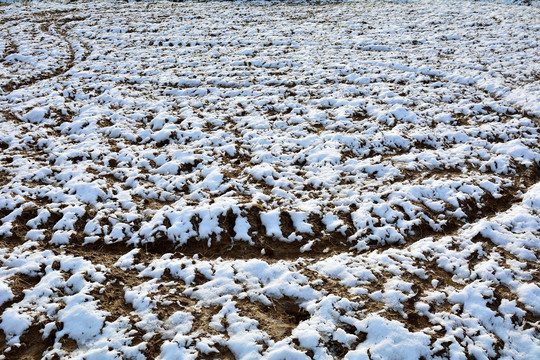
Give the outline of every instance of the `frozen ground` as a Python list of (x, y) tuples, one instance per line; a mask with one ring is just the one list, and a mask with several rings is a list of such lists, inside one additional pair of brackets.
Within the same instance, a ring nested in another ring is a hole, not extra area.
[(41, 3), (0, 7), (0, 358), (93, 359), (193, 359), (197, 358), (278, 359), (527, 359), (540, 358), (540, 135), (540, 8), (471, 2), (438, 2), (403, 4), (380, 2), (317, 5), (241, 3), (96, 3), (69, 5)]

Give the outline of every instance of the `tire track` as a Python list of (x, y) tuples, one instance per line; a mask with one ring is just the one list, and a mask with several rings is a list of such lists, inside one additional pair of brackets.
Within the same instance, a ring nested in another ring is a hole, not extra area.
[[(38, 14), (39, 19), (34, 23), (41, 23), (39, 27), (42, 33), (47, 33), (55, 37), (67, 45), (69, 56), (66, 62), (62, 65), (50, 71), (39, 73), (19, 81), (11, 80), (3, 87), (4, 94), (8, 95), (15, 91), (29, 87), (39, 82), (61, 76), (73, 68), (78, 63), (76, 57), (76, 52), (70, 40), (80, 42), (81, 47), (85, 49), (83, 54), (78, 61), (83, 62), (90, 53), (89, 47), (78, 39), (69, 35), (67, 30), (61, 28), (73, 22), (84, 20), (86, 18), (74, 16), (70, 18), (48, 18), (52, 15), (58, 14), (58, 12), (44, 13)], [(64, 12), (60, 12), (62, 15)]]
[[(374, 61), (370, 61), (364, 62), (368, 65), (385, 67), (397, 72), (420, 74), (429, 76), (431, 78), (442, 82), (473, 89), (487, 97), (490, 100), (494, 102), (502, 102), (510, 107), (514, 108), (515, 112), (514, 114), (520, 114), (533, 122), (540, 127), (540, 118), (531, 112), (516, 104), (509, 103), (504, 97), (494, 94), (475, 83), (467, 85), (455, 80), (447, 79), (452, 70), (442, 69), (431, 69), (428, 73), (424, 73), (421, 69), (415, 70), (405, 65), (403, 69), (401, 65), (387, 64), (383, 63), (384, 59), (380, 62)], [(508, 116), (513, 113), (501, 112), (496, 109), (490, 109), (489, 110), (500, 115)], [(378, 53), (373, 51), (366, 51), (371, 54)], [(391, 83), (397, 85), (399, 83)]]

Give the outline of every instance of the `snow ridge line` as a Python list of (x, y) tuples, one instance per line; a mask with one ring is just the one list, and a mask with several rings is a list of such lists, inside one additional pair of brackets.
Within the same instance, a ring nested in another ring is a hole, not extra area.
[[(406, 221), (413, 214), (402, 205), (372, 209), (367, 213), (361, 209), (334, 214), (328, 213), (321, 217), (321, 213), (276, 209), (266, 211), (259, 205), (216, 204), (205, 207), (185, 207), (180, 210), (168, 205), (163, 206), (148, 219), (131, 221), (97, 212), (90, 207), (68, 207), (60, 212), (52, 210), (44, 217), (37, 206), (30, 204), (10, 210), (6, 208), (0, 209), (1, 223), (0, 230), (5, 238), (2, 242), (10, 247), (32, 238), (58, 245), (82, 245), (93, 249), (98, 248), (128, 251), (133, 247), (160, 254), (175, 252), (191, 255), (200, 254), (207, 257), (246, 258), (265, 256), (271, 258), (296, 258), (303, 255), (318, 258), (345, 251), (364, 251), (376, 249), (386, 249), (400, 245), (408, 245), (428, 236), (451, 235), (457, 232), (462, 226), (505, 211), (519, 199), (516, 188), (506, 188), (502, 196), (484, 195), (479, 203), (471, 199), (462, 202), (454, 215), (439, 223), (432, 221), (447, 209), (434, 210), (420, 203), (415, 206), (422, 210), (414, 214), (420, 221)], [(539, 166), (522, 171), (522, 181), (527, 187), (524, 192), (538, 182), (540, 175)]]

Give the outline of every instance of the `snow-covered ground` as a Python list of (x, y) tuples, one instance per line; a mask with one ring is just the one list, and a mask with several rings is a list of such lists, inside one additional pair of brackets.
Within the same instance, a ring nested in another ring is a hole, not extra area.
[(424, 2), (402, 3), (360, 1), (332, 4), (241, 2), (174, 3), (166, 2), (125, 3), (103, 2), (66, 5), (57, 3), (19, 3), (0, 7), (0, 359), (36, 358), (57, 359), (195, 359), (199, 358), (274, 359), (540, 359), (540, 7), (481, 2)]

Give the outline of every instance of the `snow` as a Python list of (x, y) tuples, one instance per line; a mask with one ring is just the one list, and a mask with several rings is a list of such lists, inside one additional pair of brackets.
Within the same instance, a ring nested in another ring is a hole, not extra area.
[[(423, 356), (427, 356), (426, 347), (430, 343), (430, 338), (425, 334), (420, 334), (412, 333), (403, 327), (399, 322), (386, 320), (377, 316), (368, 316), (358, 324), (360, 330), (368, 334), (365, 342), (356, 349), (351, 355), (346, 357), (348, 359), (357, 359), (367, 355), (367, 349), (370, 349), (371, 357), (375, 359), (417, 359)], [(390, 337), (386, 336), (389, 332), (393, 335)], [(398, 354), (394, 349), (399, 348)]]
[[(540, 289), (538, 279), (540, 240), (539, 54), (538, 1), (529, 6), (509, 1), (354, 2), (172, 2), (114, 3), (100, 1), (77, 4), (37, 2), (2, 6), (0, 40), (0, 288), (2, 359), (25, 353), (37, 328), (45, 346), (37, 356), (48, 359), (143, 359), (147, 350), (160, 359), (198, 359), (202, 354), (250, 359), (297, 359), (540, 358), (538, 327)], [(68, 338), (78, 346), (69, 350)]]
[(521, 284), (516, 290), (520, 300), (530, 311), (537, 316), (540, 314), (540, 303), (537, 301), (540, 297), (540, 288), (535, 284), (530, 283), (528, 284)]
[(60, 311), (58, 316), (59, 320), (64, 323), (64, 327), (60, 333), (67, 333), (72, 339), (76, 340), (79, 344), (83, 345), (87, 343), (99, 334), (104, 324), (105, 312), (97, 310), (95, 302), (85, 303), (83, 304), (70, 302), (68, 306)]
[(47, 109), (42, 108), (40, 107), (36, 107), (27, 113), (23, 116), (23, 120), (29, 121), (29, 122), (38, 124), (43, 121), (47, 113)]
[(236, 218), (234, 229), (235, 235), (235, 239), (239, 240), (250, 241), (251, 239), (248, 232), (250, 225), (247, 219), (243, 217), (240, 216)]
[(19, 310), (12, 308), (5, 310), (2, 316), (2, 322), (0, 323), (0, 327), (10, 340), (7, 341), (10, 343), (17, 343), (21, 334), (32, 324), (32, 320), (29, 315), (21, 312), (22, 309)]
[(266, 234), (269, 236), (281, 238), (283, 237), (280, 226), (280, 215), (278, 210), (274, 210), (266, 213), (261, 213), (261, 221), (264, 226), (266, 230)]

